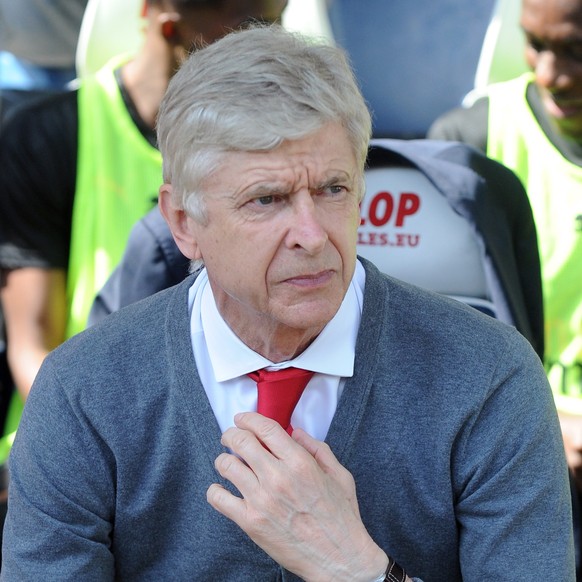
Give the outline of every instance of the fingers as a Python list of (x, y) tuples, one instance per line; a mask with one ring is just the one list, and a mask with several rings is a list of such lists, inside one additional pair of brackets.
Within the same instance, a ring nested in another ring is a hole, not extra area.
[(336, 472), (343, 468), (327, 444), (314, 438), (302, 429), (295, 429), (292, 436), (294, 441), (306, 450), (317, 462), (321, 469), (327, 472)]
[[(228, 429), (222, 436), (221, 443), (243, 458), (250, 465), (271, 460), (265, 455), (265, 451), (271, 453), (271, 457), (280, 458), (289, 454), (289, 447), (295, 448), (295, 444), (284, 429), (275, 421), (257, 413), (240, 413), (235, 416), (235, 428)], [(262, 446), (257, 446), (258, 442)]]
[[(255, 413), (236, 415), (235, 420), (236, 426), (228, 429), (222, 435), (221, 442), (230, 452), (219, 455), (215, 461), (215, 467), (218, 473), (226, 480), (233, 484), (245, 499), (255, 497), (261, 486), (261, 480), (276, 473), (279, 458), (272, 453), (271, 449), (280, 452), (290, 445), (296, 449), (300, 449), (278, 423)], [(233, 520), (233, 511), (240, 511), (238, 499), (222, 488), (218, 489), (212, 488), (212, 498), (221, 505), (219, 511), (223, 512), (228, 511), (228, 516)], [(229, 501), (228, 505), (224, 505), (225, 499)], [(229, 496), (234, 498), (230, 501)]]
[(244, 496), (250, 494), (257, 487), (257, 477), (253, 470), (243, 461), (233, 454), (223, 453), (216, 458), (215, 463), (215, 468), (220, 475), (225, 479), (231, 482), (240, 492)]
[(240, 492), (242, 498), (236, 496), (218, 484), (211, 485), (207, 491), (207, 501), (215, 509), (236, 523), (249, 534), (252, 530), (253, 516), (258, 514), (256, 506), (265, 504), (270, 495), (265, 490), (265, 483), (276, 483), (281, 472), (285, 470), (280, 461), (270, 450), (281, 451), (290, 446), (300, 452), (303, 451), (278, 423), (255, 413), (240, 414), (235, 417), (236, 426), (228, 429), (222, 436), (221, 443), (231, 451), (218, 456), (215, 462), (216, 471)]
[[(222, 444), (244, 459), (251, 467), (260, 470), (275, 459), (282, 460), (289, 460), (306, 451), (318, 464), (324, 471), (334, 471), (343, 468), (327, 444), (312, 437), (302, 429), (295, 429), (291, 438), (278, 423), (257, 413), (240, 413), (235, 416), (235, 428), (228, 429), (222, 436)], [(265, 455), (266, 451), (271, 455)]]
[[(266, 481), (274, 483), (280, 473), (288, 473), (314, 461), (311, 452), (317, 453), (318, 447), (324, 444), (308, 436), (304, 431), (300, 431), (309, 449), (304, 448), (294, 441), (278, 423), (257, 413), (241, 413), (235, 417), (235, 427), (228, 428), (222, 435), (221, 442), (229, 451), (218, 456), (215, 462), (215, 468), (222, 477), (234, 485), (244, 499), (251, 499), (256, 497)], [(208, 490), (209, 502), (218, 510), (236, 521), (232, 516), (241, 510), (240, 499), (217, 484)], [(289, 480), (288, 474), (282, 481)], [(329, 450), (328, 455), (335, 459)]]
[(302, 429), (296, 429), (293, 433), (292, 438), (313, 456), (321, 466), (326, 466), (338, 461), (327, 444), (314, 438)]
[(244, 513), (245, 509), (244, 500), (241, 499), (233, 495), (220, 485), (215, 483), (210, 486), (207, 491), (207, 502), (216, 510), (223, 515), (236, 523), (240, 526), (240, 516)]
[[(217, 472), (239, 490), (240, 497), (217, 484), (211, 485), (207, 491), (207, 501), (216, 510), (235, 523), (256, 543), (276, 561), (305, 579), (333, 579), (328, 574), (344, 564), (359, 563), (363, 556), (377, 551), (361, 521), (356, 497), (354, 480), (349, 471), (341, 466), (327, 445), (313, 438), (300, 429), (293, 432), (293, 439), (275, 422), (256, 413), (243, 413), (235, 417), (235, 426), (223, 433), (222, 442), (231, 452), (220, 454), (215, 461)], [(364, 563), (373, 562), (365, 556)], [(321, 575), (327, 569), (326, 577)]]
[(245, 499), (254, 496), (258, 488), (258, 482), (256, 474), (240, 459), (233, 454), (223, 453), (215, 459), (215, 468), (222, 477), (232, 483), (242, 495), (242, 499), (234, 495), (218, 484), (212, 484), (207, 491), (207, 502), (218, 511), (242, 527), (243, 520), (246, 512), (247, 506)]

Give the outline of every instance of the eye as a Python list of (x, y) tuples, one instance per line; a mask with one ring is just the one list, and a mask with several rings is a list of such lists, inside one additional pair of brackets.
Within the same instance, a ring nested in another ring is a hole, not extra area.
[(531, 38), (528, 41), (529, 47), (538, 53), (543, 51), (545, 47), (544, 43), (537, 39)]
[(339, 184), (331, 184), (323, 186), (317, 193), (325, 196), (336, 197), (345, 193), (347, 190), (346, 186)]
[(263, 206), (271, 205), (274, 201), (274, 196), (270, 195), (268, 196), (262, 196), (254, 200), (260, 205)]
[(548, 48), (545, 41), (525, 31), (526, 40), (527, 44), (527, 48), (528, 48), (538, 53), (542, 52)]
[(249, 200), (249, 203), (256, 208), (264, 208), (273, 207), (277, 206), (285, 200), (285, 196), (277, 194), (265, 194), (263, 195), (258, 195)]

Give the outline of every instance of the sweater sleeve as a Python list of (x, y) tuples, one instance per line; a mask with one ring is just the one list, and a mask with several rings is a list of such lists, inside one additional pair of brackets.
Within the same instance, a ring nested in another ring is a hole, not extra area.
[(540, 361), (521, 336), (516, 335), (492, 374), (489, 393), (459, 434), (452, 458), (452, 468), (455, 496), (455, 509), (459, 530), (459, 550), (464, 580), (532, 580), (539, 572), (551, 571), (556, 580), (574, 580), (573, 542), (570, 527), (564, 527), (572, 521), (566, 462), (558, 421), (550, 390)]
[(107, 448), (100, 440), (86, 414), (66, 396), (50, 363), (45, 362), (29, 397), (30, 404), (23, 415), (11, 454), (10, 462), (11, 482), (9, 492), (9, 508), (5, 528), (1, 580), (79, 580), (101, 582), (114, 579), (114, 561), (110, 549), (115, 501), (116, 497), (113, 479), (115, 467)]

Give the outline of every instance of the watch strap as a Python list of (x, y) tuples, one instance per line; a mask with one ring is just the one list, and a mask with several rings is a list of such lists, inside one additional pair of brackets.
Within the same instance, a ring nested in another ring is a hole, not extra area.
[(389, 557), (389, 561), (387, 569), (384, 578), (384, 582), (405, 582), (407, 577), (404, 571), (394, 560)]

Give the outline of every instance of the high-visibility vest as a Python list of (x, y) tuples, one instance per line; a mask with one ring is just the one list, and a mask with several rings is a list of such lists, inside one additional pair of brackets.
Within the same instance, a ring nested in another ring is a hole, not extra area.
[(96, 74), (83, 80), (78, 93), (79, 130), (76, 189), (73, 207), (69, 262), (67, 280), (68, 311), (66, 337), (70, 337), (85, 328), (88, 314), (96, 293), (103, 285), (122, 256), (132, 226), (156, 204), (159, 187), (162, 183), (161, 156), (158, 150), (149, 143), (136, 126), (123, 101), (113, 71), (119, 62), (112, 62)]
[(533, 74), (528, 73), (513, 80), (493, 85), (489, 88), (488, 155), (509, 167), (519, 176), (527, 190), (537, 228), (541, 262), (544, 299), (545, 339), (546, 353), (545, 364), (558, 409), (582, 416), (582, 168), (566, 159), (542, 131), (526, 99), (527, 86), (534, 81)]
[[(148, 142), (133, 122), (120, 93), (113, 71), (124, 62), (122, 57), (114, 60), (94, 75), (84, 78), (78, 91), (78, 114), (79, 124), (76, 189), (74, 198), (67, 286), (68, 311), (66, 333), (67, 338), (83, 330), (94, 298), (120, 259), (133, 224), (148, 212), (156, 204), (158, 189), (162, 182), (162, 162), (160, 152)], [(16, 391), (12, 399), (0, 444), (0, 463), (7, 459), (23, 409), (23, 401)]]

